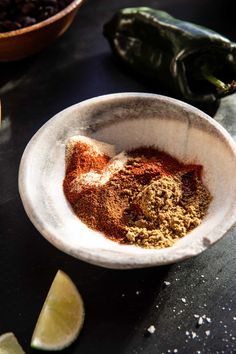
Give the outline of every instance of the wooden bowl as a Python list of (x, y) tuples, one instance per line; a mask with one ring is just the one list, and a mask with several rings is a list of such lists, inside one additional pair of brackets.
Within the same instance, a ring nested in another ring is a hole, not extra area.
[(75, 16), (78, 9), (82, 4), (85, 0), (74, 0), (71, 4), (55, 15), (45, 20), (34, 25), (17, 30), (4, 33), (0, 33), (0, 61), (2, 62), (19, 60), (40, 51), (54, 40), (65, 32), (71, 24)]

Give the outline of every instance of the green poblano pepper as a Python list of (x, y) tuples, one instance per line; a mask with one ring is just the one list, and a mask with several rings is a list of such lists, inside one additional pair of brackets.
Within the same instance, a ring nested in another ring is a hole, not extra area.
[(135, 71), (153, 81), (162, 83), (167, 87), (178, 97), (193, 102), (212, 102), (219, 98), (227, 95), (236, 90), (236, 82), (232, 79), (236, 78), (236, 44), (219, 34), (209, 29), (189, 22), (185, 22), (174, 18), (166, 12), (144, 7), (137, 8), (128, 8), (120, 10), (104, 27), (104, 34), (110, 42), (112, 48), (119, 58)]

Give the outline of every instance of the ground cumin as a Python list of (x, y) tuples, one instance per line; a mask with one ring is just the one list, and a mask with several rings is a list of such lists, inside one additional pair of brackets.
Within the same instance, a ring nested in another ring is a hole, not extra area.
[(207, 211), (211, 197), (209, 192), (202, 182), (201, 177), (202, 166), (196, 165), (184, 165), (169, 155), (152, 148), (141, 148), (128, 152), (124, 165), (112, 173), (106, 183), (81, 183), (81, 175), (92, 172), (99, 176), (112, 166), (112, 160), (110, 156), (97, 153), (87, 143), (79, 142), (74, 145), (73, 150), (67, 163), (66, 174), (63, 185), (65, 194), (77, 216), (92, 229), (103, 232), (106, 236), (115, 241), (126, 244), (133, 244), (148, 248), (162, 248), (172, 246), (175, 241), (184, 236), (190, 231), (200, 224)]

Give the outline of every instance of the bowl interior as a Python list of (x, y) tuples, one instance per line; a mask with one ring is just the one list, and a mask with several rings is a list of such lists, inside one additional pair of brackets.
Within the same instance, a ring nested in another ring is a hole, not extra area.
[[(42, 235), (58, 248), (80, 259), (99, 265), (115, 268), (131, 268), (171, 263), (197, 254), (219, 239), (234, 222), (236, 214), (236, 188), (234, 178), (236, 174), (236, 152), (234, 143), (224, 129), (202, 112), (182, 102), (161, 96), (145, 94), (115, 94), (101, 97), (86, 101), (62, 111), (43, 126), (28, 145), (23, 156), (20, 169), (19, 182), (20, 192), (25, 209), (31, 220)], [(76, 134), (85, 135), (108, 143), (115, 144), (117, 152), (142, 146), (153, 146), (170, 154), (180, 160), (187, 163), (195, 163), (203, 165), (203, 180), (213, 197), (208, 213), (201, 225), (179, 241), (172, 247), (164, 249), (145, 249), (129, 245), (121, 245), (106, 238), (100, 233), (90, 229), (75, 216), (65, 198), (62, 187), (65, 169), (65, 145), (68, 138)]]

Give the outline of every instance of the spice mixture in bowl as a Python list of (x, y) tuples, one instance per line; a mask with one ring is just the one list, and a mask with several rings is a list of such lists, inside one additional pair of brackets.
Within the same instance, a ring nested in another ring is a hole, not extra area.
[(61, 250), (79, 259), (98, 265), (111, 268), (136, 268), (169, 264), (197, 255), (219, 240), (236, 221), (236, 147), (232, 138), (218, 123), (201, 111), (183, 102), (159, 95), (139, 93), (123, 93), (99, 97), (82, 102), (66, 109), (47, 122), (35, 135), (26, 148), (21, 161), (19, 176), (19, 188), (22, 201), (28, 216), (39, 231), (48, 241)]
[(149, 248), (162, 248), (171, 246), (179, 239), (200, 224), (207, 211), (211, 199), (210, 194), (201, 181), (202, 166), (196, 165), (185, 165), (165, 153), (152, 148), (140, 148), (114, 156), (115, 148), (111, 145), (81, 136), (71, 138), (67, 146), (66, 159), (66, 176), (63, 183), (64, 192), (76, 215), (92, 229), (102, 232), (112, 240), (125, 244), (133, 244)]

